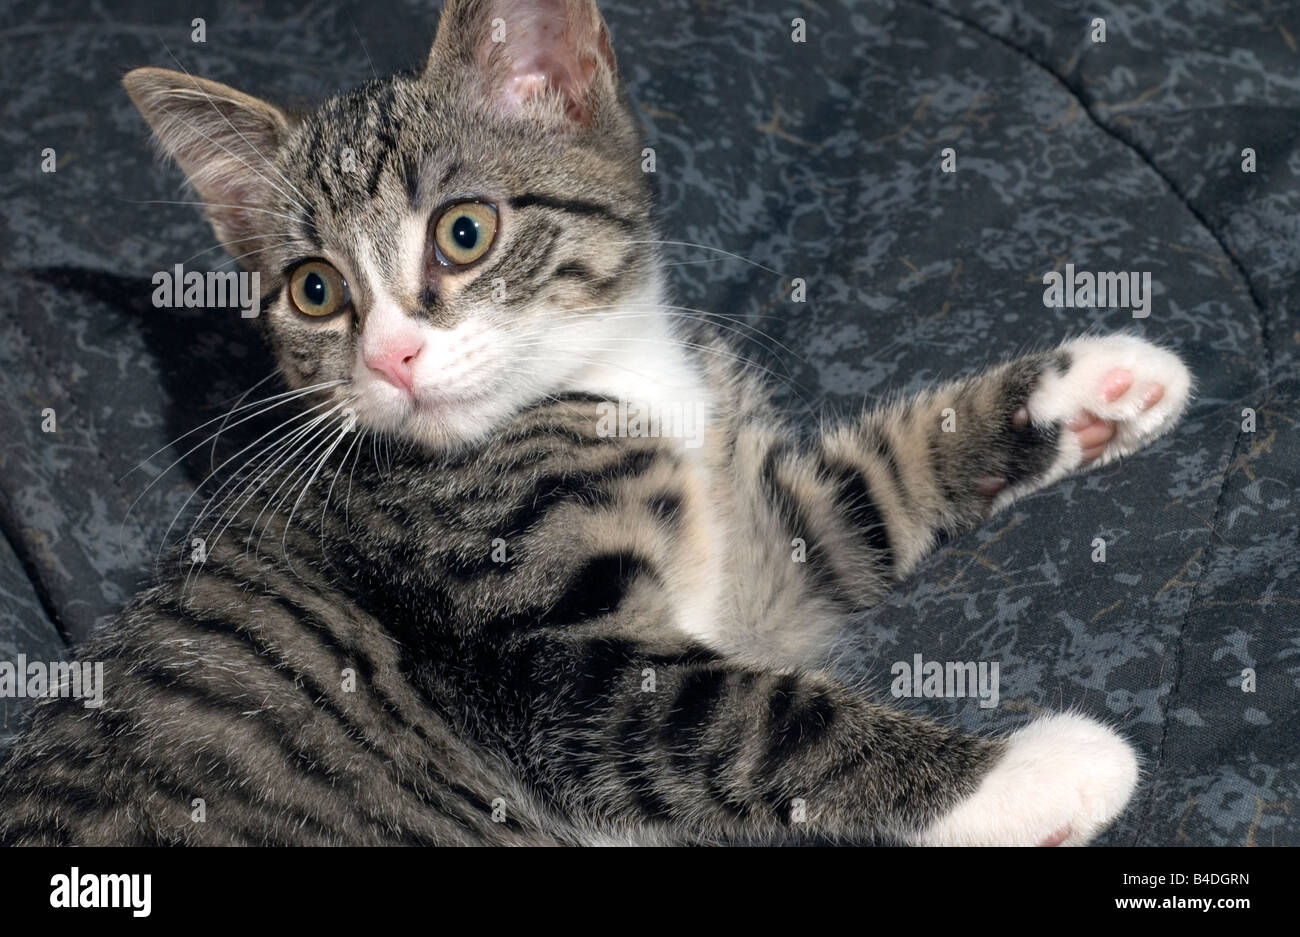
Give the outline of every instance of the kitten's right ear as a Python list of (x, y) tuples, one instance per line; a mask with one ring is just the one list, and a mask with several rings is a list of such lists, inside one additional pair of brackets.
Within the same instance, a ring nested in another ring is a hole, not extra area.
[(273, 105), (216, 82), (165, 69), (148, 67), (130, 70), (122, 80), (129, 96), (152, 130), (159, 149), (177, 162), (205, 204), (205, 212), (219, 240), (235, 258), (257, 248), (251, 240), (267, 227), (260, 217), (277, 194), (283, 194), (289, 186), (268, 159), (283, 143), (291, 126), (289, 116)]
[(439, 21), (437, 34), (426, 65), (426, 73), (473, 77), (480, 93), (508, 113), (539, 121), (563, 131), (589, 127), (618, 108), (616, 64), (607, 27), (594, 0), (446, 0)]

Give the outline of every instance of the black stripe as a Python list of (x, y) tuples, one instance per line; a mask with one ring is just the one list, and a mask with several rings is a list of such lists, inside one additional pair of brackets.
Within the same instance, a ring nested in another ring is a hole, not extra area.
[(316, 222), (315, 206), (303, 206), (300, 217), (300, 225), (302, 229), (304, 239), (310, 243), (314, 249), (320, 250), (322, 246), (320, 237)]
[(617, 684), (627, 675), (639, 669), (633, 667), (634, 647), (630, 642), (618, 639), (603, 638), (594, 640), (584, 645), (583, 651), (571, 689), (584, 712), (596, 705), (608, 707), (616, 695)]
[(552, 277), (557, 278), (572, 278), (587, 281), (594, 279), (594, 275), (588, 267), (578, 262), (566, 262), (557, 267), (552, 273)]
[(760, 475), (760, 482), (766, 497), (775, 510), (788, 535), (804, 540), (805, 549), (805, 564), (814, 583), (825, 593), (825, 597), (834, 600), (838, 599), (837, 578), (830, 562), (804, 513), (779, 477), (779, 462), (796, 451), (793, 442), (780, 442), (773, 445), (765, 457)]
[(631, 231), (637, 227), (629, 220), (598, 204), (582, 200), (562, 199), (541, 194), (529, 193), (511, 198), (508, 204), (517, 210), (533, 207), (542, 207), (588, 217), (598, 217)]
[(57, 804), (59, 813), (66, 817), (71, 812), (82, 814), (90, 813), (103, 814), (117, 805), (102, 786), (90, 785), (64, 777), (52, 777), (48, 775), (41, 778), (39, 791), (32, 791), (31, 794), (48, 804)]
[(401, 173), (409, 208), (413, 211), (417, 210), (419, 203), (420, 165), (414, 157), (408, 155), (402, 158)]
[(283, 284), (281, 284), (263, 297), (259, 307), (261, 315), (265, 315), (268, 310), (278, 299), (283, 288)]
[[(331, 159), (323, 152), (324, 142), (322, 135), (316, 134), (312, 138), (308, 146), (306, 155), (302, 162), (306, 165), (317, 167), (323, 167), (331, 164)], [(316, 177), (316, 182), (325, 198), (332, 213), (337, 215), (339, 207), (333, 189), (329, 184), (323, 172), (317, 172)]]
[(56, 821), (37, 818), (25, 820), (18, 825), (0, 829), (0, 847), (6, 848), (21, 844), (35, 844), (53, 846), (71, 846), (72, 842), (68, 829)]
[(374, 160), (371, 168), (366, 187), (367, 194), (372, 200), (376, 197), (378, 190), (380, 178), (385, 167), (386, 163), (386, 159), (381, 157)]
[(577, 625), (617, 610), (633, 584), (644, 576), (657, 580), (658, 576), (645, 559), (629, 552), (598, 554), (589, 558), (568, 574), (562, 590), (558, 593), (529, 595), (525, 600), (527, 604), (514, 611), (497, 615), (491, 621), (492, 634), (528, 632), (546, 628), (561, 628)]
[[(592, 423), (594, 414), (583, 414), (578, 420), (568, 414), (557, 414), (549, 413), (533, 422), (508, 432), (500, 437), (501, 444), (522, 443), (541, 438), (552, 438), (557, 441), (571, 444), (576, 449), (587, 449), (594, 446), (611, 445), (617, 437), (606, 437), (587, 431)], [(553, 421), (556, 416), (569, 419), (569, 423), (561, 423)]]
[[(547, 705), (534, 707), (526, 705), (516, 714), (527, 742), (536, 744), (551, 775), (582, 783), (608, 759), (600, 727), (615, 701), (627, 695), (619, 690), (619, 683), (631, 678), (633, 647), (630, 642), (618, 639), (595, 639), (581, 646), (581, 656), (571, 661), (561, 652), (563, 672), (555, 673), (554, 645), (548, 635), (516, 646), (514, 671), (504, 673), (498, 641), (482, 647), (479, 652), (490, 660), (488, 671), (503, 677), (495, 684), (503, 689), (524, 686), (546, 688)], [(549, 733), (538, 731), (533, 721), (539, 714), (548, 717), (553, 707), (548, 704), (556, 696), (564, 698), (564, 712), (582, 713), (581, 721), (564, 723), (557, 734), (558, 758), (538, 740)]]
[(380, 159), (385, 162), (397, 151), (397, 142), (395, 138), (385, 130), (381, 130), (377, 133), (376, 138), (382, 148), (379, 155)]
[[(292, 685), (294, 693), (311, 700), (313, 707), (334, 720), (343, 736), (360, 748), (382, 761), (391, 758), (390, 753), (377, 748), (361, 727), (352, 721), (347, 714), (336, 706), (328, 694), (311, 676), (296, 668), (285, 658), (272, 653), (270, 646), (246, 627), (225, 618), (218, 618), (190, 606), (185, 623), (191, 627), (200, 628), (226, 636), (241, 644), (266, 667), (267, 673), (273, 673)], [(265, 595), (293, 621), (300, 623), (303, 616), (311, 618), (318, 631), (322, 632), (323, 651), (335, 658), (336, 665), (356, 663), (350, 656), (343, 657), (323, 636), (329, 630), (313, 616), (276, 594)], [(221, 696), (218, 691), (199, 683), (188, 684), (188, 691), (212, 708), (228, 710), (233, 715), (239, 716), (245, 705)], [(148, 665), (141, 663), (140, 672), (157, 683), (166, 675), (150, 673)], [(169, 673), (173, 680), (179, 680), (181, 673)], [(229, 581), (237, 589), (242, 587), (237, 581)], [(281, 716), (279, 710), (271, 709), (277, 718)], [(205, 576), (217, 578), (214, 570)]]
[(585, 392), (575, 391), (570, 391), (557, 394), (552, 400), (556, 403), (574, 402), (577, 403), (594, 403), (609, 402), (610, 398), (602, 395)]
[(736, 734), (727, 741), (723, 748), (711, 755), (705, 769), (707, 791), (716, 804), (737, 820), (743, 821), (748, 820), (752, 812), (751, 806), (742, 799), (739, 799), (725, 787), (724, 773), (732, 766), (743, 751), (744, 741), (740, 734)]
[(680, 513), (683, 507), (681, 498), (678, 494), (671, 492), (665, 492), (649, 497), (647, 504), (653, 514), (661, 521), (667, 525), (674, 528), (678, 525)]
[(886, 568), (891, 569), (895, 566), (895, 555), (885, 520), (873, 496), (864, 474), (859, 468), (842, 462), (830, 461), (823, 454), (821, 465), (823, 471), (829, 478), (835, 489), (834, 499), (847, 515), (856, 533), (866, 541), (870, 549), (881, 555)]
[[(144, 681), (175, 697), (189, 699), (203, 707), (211, 715), (213, 710), (222, 711), (229, 717), (228, 726), (239, 730), (244, 739), (243, 752), (252, 744), (249, 730), (256, 726), (264, 746), (279, 753), (286, 767), (297, 770), (292, 783), (299, 789), (304, 781), (310, 781), (316, 792), (302, 799), (312, 802), (331, 797), (330, 803), (342, 814), (351, 813), (355, 822), (362, 828), (372, 825), (372, 818), (358, 802), (339, 796), (333, 769), (324, 767), (324, 753), (290, 741), (286, 736), (284, 720), (277, 718), (271, 721), (244, 716), (241, 712), (250, 701), (223, 697), (215, 689), (191, 682), (182, 682), (177, 678), (186, 675), (139, 662), (134, 670)], [(237, 800), (257, 814), (256, 819), (272, 825), (274, 817), (294, 817), (299, 830), (309, 825), (315, 828), (318, 835), (327, 840), (337, 835), (332, 826), (307, 812), (306, 808), (289, 801), (269, 800), (266, 787), (218, 782), (214, 792), (221, 797)], [(252, 780), (246, 765), (237, 761), (223, 763), (228, 770), (238, 771), (243, 779)], [(295, 789), (275, 790), (275, 794), (296, 794)]]
[(548, 474), (537, 480), (528, 494), (524, 495), (499, 523), (500, 536), (508, 537), (522, 532), (532, 526), (553, 507), (567, 500), (580, 498), (585, 505), (605, 501), (609, 494), (608, 488), (614, 482), (644, 473), (658, 455), (657, 451), (647, 448), (633, 450), (607, 465), (597, 469), (574, 469)]
[[(392, 126), (394, 122), (392, 108), (397, 96), (397, 88), (390, 83), (382, 87), (382, 93), (376, 95), (372, 98), (377, 119), (374, 124), (381, 128)], [(381, 132), (386, 137), (386, 133)]]
[(531, 252), (536, 256), (531, 265), (518, 276), (517, 281), (529, 285), (539, 278), (539, 273), (550, 261), (553, 250), (562, 233), (558, 228), (548, 227), (543, 240), (533, 239)]
[(1059, 427), (1054, 425), (1042, 429), (1031, 422), (1024, 426), (1015, 426), (1012, 415), (1026, 402), (1041, 379), (1043, 371), (1048, 367), (1069, 368), (1069, 353), (1057, 352), (1040, 360), (1032, 359), (1011, 365), (1000, 390), (1004, 412), (998, 415), (999, 422), (993, 443), (1004, 466), (1002, 472), (1011, 486), (1043, 475), (1054, 462), (1059, 449), (1058, 441)]
[(673, 808), (655, 789), (655, 780), (658, 774), (653, 764), (647, 730), (647, 721), (641, 713), (635, 713), (624, 719), (615, 741), (617, 751), (616, 764), (627, 788), (640, 811), (647, 817), (653, 819), (667, 818), (672, 815)]
[(321, 190), (324, 195), (332, 213), (337, 216), (339, 213), (339, 203), (333, 187), (328, 181), (324, 174), (318, 174), (316, 181)]
[(709, 667), (689, 671), (683, 676), (667, 716), (660, 730), (661, 739), (671, 752), (674, 763), (681, 769), (697, 760), (699, 746), (707, 733), (717, 708), (727, 687), (729, 676), (728, 672), (718, 667)]
[(624, 283), (622, 272), (626, 269), (626, 265), (610, 276), (595, 280), (588, 285), (588, 291), (592, 299), (599, 304), (606, 304)]
[[(267, 806), (274, 807), (275, 815), (298, 818), (300, 825), (314, 825), (322, 838), (329, 838), (334, 831), (307, 814), (296, 804), (268, 799), (263, 791), (252, 785), (224, 783), (211, 772), (200, 771), (199, 775), (181, 774), (181, 770), (198, 766), (191, 763), (172, 760), (161, 763), (141, 759), (134, 748), (120, 749), (126, 776), (149, 779), (154, 791), (168, 794), (176, 803), (187, 804), (192, 796), (205, 796), (210, 802), (217, 797), (227, 801), (235, 801), (256, 813), (255, 820), (267, 821)], [(134, 669), (147, 683), (160, 686), (178, 696), (209, 697), (207, 688), (201, 690), (192, 684), (181, 686), (175, 680), (181, 674), (151, 666)], [(103, 723), (102, 737), (129, 738), (139, 730), (129, 710), (115, 711), (106, 708), (96, 711), (96, 718)], [(241, 717), (243, 725), (254, 725), (267, 731), (263, 740), (268, 748), (288, 755), (290, 763), (301, 759), (301, 752), (288, 752), (285, 743), (275, 730)], [(265, 835), (254, 835), (244, 826), (230, 820), (217, 825), (255, 844), (265, 839)], [(239, 717), (239, 704), (229, 702), (217, 705)], [(77, 752), (76, 761), (69, 761), (69, 767), (76, 767), (82, 756)], [(109, 803), (99, 812), (106, 813), (117, 805)], [(98, 767), (87, 762), (86, 770)]]
[[(538, 447), (511, 454), (510, 458), (504, 458), (493, 463), (492, 467), (499, 477), (508, 477), (513, 476), (524, 469), (529, 469), (552, 460), (556, 457), (557, 453), (553, 448)], [(481, 455), (475, 452), (463, 462), (453, 465), (458, 468), (465, 468), (473, 463), (482, 461)]]
[(894, 487), (901, 501), (907, 504), (911, 501), (910, 493), (896, 454), (894, 444), (887, 430), (880, 426), (864, 428), (870, 443), (871, 450), (885, 463)]
[(824, 736), (834, 720), (834, 708), (826, 693), (819, 691), (800, 693), (799, 678), (786, 674), (769, 695), (768, 744), (764, 759), (768, 771), (774, 770), (802, 747), (813, 745)]
[(444, 172), (440, 178), (438, 190), (440, 194), (444, 193), (452, 178), (461, 170), (461, 164), (458, 162), (453, 162)]
[(794, 527), (797, 515), (789, 501), (788, 495), (784, 486), (778, 478), (778, 463), (794, 452), (794, 444), (787, 442), (778, 442), (770, 448), (764, 458), (760, 473), (761, 487), (769, 500), (778, 511), (787, 527)]
[(641, 577), (655, 575), (647, 562), (636, 554), (624, 552), (598, 555), (587, 560), (568, 580), (560, 597), (536, 619), (537, 626), (568, 625), (579, 623), (617, 610), (632, 584)]

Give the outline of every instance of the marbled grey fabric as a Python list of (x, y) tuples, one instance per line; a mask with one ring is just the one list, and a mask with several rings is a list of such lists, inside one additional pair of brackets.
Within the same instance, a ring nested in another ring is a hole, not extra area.
[[(703, 247), (670, 247), (678, 301), (750, 336), (750, 351), (781, 377), (789, 407), (812, 420), (1091, 329), (1129, 329), (1174, 345), (1197, 372), (1199, 395), (1181, 427), (1146, 453), (1020, 502), (983, 531), (950, 544), (846, 639), (837, 663), (848, 676), (887, 693), (892, 663), (923, 658), (998, 662), (1002, 701), (991, 710), (970, 699), (909, 700), (905, 704), (985, 733), (1010, 728), (1037, 710), (1076, 706), (1122, 724), (1147, 761), (1136, 804), (1103, 841), (1114, 844), (1300, 844), (1300, 558), (1299, 325), (1290, 310), (1300, 277), (1300, 3), (1224, 4), (1216, 0), (938, 2), (606, 1), (621, 65), (655, 151), (664, 238), (743, 255), (751, 264)], [(210, 465), (206, 451), (183, 461), (130, 510), (133, 500), (182, 447), (119, 481), (141, 459), (214, 415), (272, 368), (252, 329), (234, 313), (153, 309), (149, 276), (178, 262), (211, 268), (223, 260), (194, 208), (147, 201), (184, 199), (177, 172), (152, 166), (145, 128), (115, 81), (131, 65), (183, 67), (284, 102), (305, 101), (421, 60), (433, 30), (432, 5), (408, 1), (185, 4), (124, 0), (114, 3), (9, 5), (0, 12), (0, 77), (7, 104), (0, 145), (13, 170), (3, 177), (0, 343), (0, 659), (47, 658), (110, 617), (145, 580), (167, 524)], [(1118, 309), (1046, 309), (1041, 277), (1069, 263), (1081, 270), (1151, 271), (1155, 293), (1149, 319)], [(789, 302), (789, 276), (807, 280), (808, 302)], [(5, 700), (0, 733), (12, 731), (18, 706)], [(207, 43), (190, 42), (194, 16), (206, 18)], [(791, 17), (806, 19), (807, 42), (791, 41)], [(1106, 43), (1090, 41), (1093, 17), (1106, 19)], [(43, 148), (57, 151), (57, 173), (41, 172)], [(1257, 172), (1241, 171), (1244, 147), (1257, 151)], [(956, 173), (940, 171), (943, 148), (955, 150)], [(42, 432), (44, 410), (54, 409), (58, 432)], [(1255, 432), (1242, 431), (1242, 409), (1255, 410)], [(1095, 538), (1106, 541), (1106, 562), (1093, 562)], [(1242, 691), (1244, 669), (1256, 672), (1255, 692)]]

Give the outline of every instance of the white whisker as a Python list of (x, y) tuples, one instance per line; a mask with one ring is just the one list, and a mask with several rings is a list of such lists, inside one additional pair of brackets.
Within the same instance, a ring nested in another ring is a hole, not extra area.
[[(209, 479), (224, 467), (271, 435), (280, 431), (293, 422), (309, 415), (314, 411), (328, 405), (330, 401), (325, 401), (305, 411), (293, 415), (227, 459), (195, 487), (169, 525), (163, 536), (155, 562), (160, 558), (161, 552), (166, 546), (167, 538), (176, 522)], [(225, 487), (238, 477), (238, 470), (209, 496), (209, 503), (201, 510), (190, 528), (190, 534), (209, 510)], [(262, 452), (258, 455), (245, 461), (244, 467), (248, 466), (261, 458)], [(279, 442), (270, 444), (263, 453), (275, 449)]]
[(718, 248), (692, 242), (669, 240), (645, 239), (647, 240), (632, 240), (616, 242), (620, 244), (637, 245), (658, 245), (687, 247), (715, 252), (724, 255), (728, 258), (739, 260), (757, 268), (773, 274), (784, 279), (792, 279), (788, 275), (738, 254)]

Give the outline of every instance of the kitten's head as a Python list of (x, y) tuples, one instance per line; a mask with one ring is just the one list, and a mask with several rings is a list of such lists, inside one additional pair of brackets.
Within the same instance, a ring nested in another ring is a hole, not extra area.
[(351, 405), (360, 424), (440, 448), (477, 439), (521, 409), (548, 395), (586, 387), (619, 354), (642, 352), (634, 342), (659, 287), (636, 124), (621, 94), (607, 28), (592, 0), (447, 0), (432, 49), (422, 70), (372, 82), (300, 116), (217, 83), (158, 68), (135, 69), (123, 79), (129, 94), (154, 131), (158, 144), (188, 175), (223, 246), (262, 282), (263, 322), (283, 373), (293, 387), (343, 380), (326, 392)]

